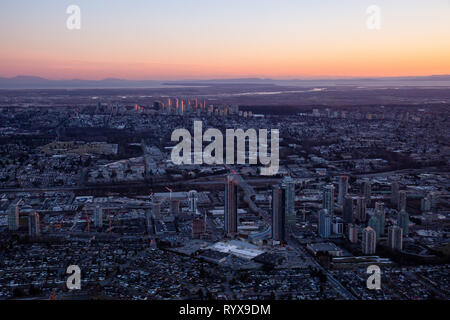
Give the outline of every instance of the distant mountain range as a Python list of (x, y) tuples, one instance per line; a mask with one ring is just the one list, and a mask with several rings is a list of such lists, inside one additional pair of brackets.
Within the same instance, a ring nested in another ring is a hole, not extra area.
[(134, 87), (138, 88), (153, 87), (160, 85), (161, 81), (146, 80), (142, 81), (125, 80), (119, 79), (109, 78), (101, 80), (84, 80), (80, 79), (64, 80), (52, 80), (39, 77), (27, 76), (18, 76), (11, 78), (4, 78), (0, 77), (0, 88), (5, 89), (53, 89), (76, 88), (130, 88)]
[(56, 89), (97, 88), (154, 88), (181, 85), (190, 86), (200, 85), (249, 84), (299, 86), (307, 86), (360, 85), (373, 85), (400, 86), (404, 85), (433, 86), (450, 86), (450, 75), (431, 75), (433, 76), (413, 77), (391, 77), (369, 78), (303, 79), (278, 80), (274, 79), (247, 78), (229, 79), (193, 80), (168, 81), (148, 80), (130, 80), (110, 78), (99, 80), (84, 80), (80, 79), (64, 80), (52, 80), (39, 77), (27, 76), (18, 76), (10, 78), (4, 78), (0, 77), (0, 89)]

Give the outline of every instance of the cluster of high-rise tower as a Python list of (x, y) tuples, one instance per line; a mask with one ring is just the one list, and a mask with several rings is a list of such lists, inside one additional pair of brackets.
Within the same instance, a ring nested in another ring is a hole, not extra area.
[[(385, 213), (384, 202), (379, 201), (375, 202), (373, 212), (369, 219), (366, 213), (366, 210), (371, 201), (371, 185), (369, 181), (364, 181), (361, 186), (361, 195), (352, 195), (348, 194), (349, 185), (347, 176), (341, 176), (339, 179), (339, 184), (337, 204), (342, 210), (342, 220), (334, 215), (335, 207), (335, 202), (334, 198), (335, 188), (332, 184), (326, 186), (323, 191), (322, 209), (319, 214), (318, 225), (318, 232), (321, 237), (328, 238), (334, 233), (341, 234), (345, 228), (347, 232), (347, 238), (353, 243), (358, 243), (358, 226), (363, 227), (362, 234), (362, 250), (364, 254), (374, 254), (376, 250), (376, 245), (377, 241), (386, 235), (386, 217)], [(406, 210), (406, 201), (407, 195), (405, 191), (399, 190), (398, 182), (394, 181), (391, 185), (391, 202), (394, 208), (398, 210), (396, 223), (388, 228), (387, 233), (387, 242), (389, 247), (395, 250), (402, 250), (403, 241), (403, 237), (409, 235), (409, 216)]]
[[(294, 206), (295, 196), (295, 185), (293, 179), (287, 175), (283, 180), (281, 184), (275, 185), (272, 190), (272, 224), (271, 228), (272, 234), (272, 239), (277, 242), (285, 242), (287, 239), (287, 234), (295, 225), (295, 210)], [(238, 231), (238, 183), (235, 175), (230, 175), (226, 177), (225, 190), (224, 226), (225, 234), (229, 236), (237, 235)]]
[(203, 114), (214, 115), (212, 114), (225, 116), (239, 113), (239, 105), (218, 105), (208, 104), (205, 100), (199, 101), (198, 98), (190, 98), (186, 99), (174, 98), (169, 98), (165, 101), (158, 100), (154, 103), (154, 107), (158, 109), (163, 113), (169, 115), (176, 115), (195, 114), (199, 115)]
[[(386, 236), (386, 219), (384, 202), (378, 201), (374, 204), (373, 214), (368, 218), (366, 210), (371, 198), (371, 187), (370, 182), (364, 181), (361, 187), (361, 195), (352, 195), (348, 194), (349, 184), (347, 176), (340, 176), (337, 202), (337, 206), (342, 209), (342, 218), (335, 215), (335, 188), (332, 184), (325, 186), (322, 195), (322, 203), (323, 209), (319, 212), (318, 221), (318, 233), (323, 238), (329, 238), (334, 234), (343, 235), (345, 229), (348, 239), (353, 243), (358, 243), (358, 230), (362, 229), (361, 243), (363, 254), (375, 254), (377, 241)], [(287, 234), (295, 224), (295, 185), (293, 179), (287, 175), (281, 183), (272, 187), (272, 219), (271, 230), (272, 240), (282, 243), (287, 240)], [(387, 245), (394, 250), (402, 250), (403, 238), (409, 234), (409, 216), (406, 210), (406, 191), (398, 191), (398, 182), (393, 182), (391, 186), (392, 192), (391, 202), (395, 202), (398, 211), (396, 224), (387, 228)], [(238, 183), (235, 175), (230, 175), (226, 178), (225, 189), (224, 229), (227, 236), (232, 236), (238, 234)]]
[[(10, 206), (7, 211), (8, 231), (17, 231), (21, 225), (20, 218), (20, 207), (24, 202), (20, 199), (18, 201)], [(39, 215), (35, 210), (31, 209), (22, 210), (27, 214), (24, 218), (28, 223), (28, 235), (31, 237), (40, 237), (40, 219)]]

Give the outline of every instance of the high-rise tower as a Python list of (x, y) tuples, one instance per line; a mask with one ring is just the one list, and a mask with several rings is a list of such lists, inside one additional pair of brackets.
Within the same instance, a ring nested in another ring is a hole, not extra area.
[(347, 195), (348, 189), (348, 176), (340, 176), (339, 179), (338, 198), (338, 204), (343, 206), (345, 197)]
[(327, 209), (328, 213), (331, 215), (333, 215), (334, 211), (334, 191), (335, 189), (333, 185), (328, 185), (325, 188), (324, 192), (323, 190), (323, 199), (322, 203), (323, 205), (323, 209)]
[(391, 184), (391, 204), (396, 206), (398, 205), (398, 201), (399, 185), (397, 181), (393, 181)]
[(318, 227), (319, 235), (323, 238), (329, 238), (331, 234), (331, 230), (332, 216), (329, 214), (327, 209), (323, 209), (319, 212), (319, 216)]
[(362, 237), (362, 250), (364, 254), (369, 255), (375, 254), (376, 250), (376, 232), (371, 227), (367, 227), (363, 230)]
[(403, 244), (402, 245), (403, 239), (403, 229), (398, 226), (390, 226), (388, 230), (388, 245), (391, 249), (396, 250), (400, 250), (401, 252), (402, 248)]
[(372, 190), (371, 182), (369, 181), (364, 181), (362, 184), (361, 188), (362, 194), (366, 199), (370, 199), (371, 198)]
[(406, 191), (402, 190), (398, 192), (398, 202), (397, 206), (398, 211), (406, 210), (406, 208), (407, 196)]
[(35, 212), (30, 213), (28, 217), (28, 233), (30, 237), (39, 237), (40, 235), (40, 222), (39, 215), (38, 213), (34, 211)]
[(94, 223), (95, 227), (100, 228), (103, 226), (103, 210), (100, 206), (96, 206), (94, 210)]
[(238, 197), (237, 188), (237, 184), (235, 180), (234, 175), (230, 175), (226, 177), (225, 191), (225, 195), (224, 218), (224, 230), (227, 235), (233, 235), (237, 233), (237, 225), (238, 227), (237, 218), (237, 207)]
[(197, 191), (193, 190), (192, 190), (188, 192), (189, 210), (193, 215), (195, 215), (197, 211), (198, 195)]
[(375, 204), (374, 213), (376, 217), (379, 222), (380, 230), (380, 236), (384, 236), (385, 234), (385, 218), (384, 203), (382, 202), (376, 202)]
[(8, 209), (8, 230), (11, 231), (15, 231), (19, 229), (19, 205), (20, 201), (14, 205), (11, 205)]
[(356, 206), (355, 211), (357, 219), (362, 223), (366, 222), (367, 218), (366, 213), (366, 202), (364, 197), (358, 197), (356, 200)]
[(273, 187), (272, 194), (272, 236), (273, 240), (280, 241), (286, 241), (287, 216), (287, 209), (286, 205), (287, 201), (287, 188), (283, 188), (282, 186), (278, 185)]
[(409, 225), (410, 221), (409, 219), (409, 215), (404, 209), (400, 211), (398, 215), (397, 225), (403, 230), (403, 234), (404, 236), (408, 236), (409, 232)]
[(283, 187), (285, 190), (286, 195), (285, 198), (286, 223), (287, 229), (291, 229), (295, 227), (296, 220), (295, 205), (295, 184), (293, 180), (290, 176), (286, 176), (283, 180)]
[(343, 218), (345, 223), (353, 223), (353, 198), (350, 196), (346, 196), (344, 200), (343, 209)]

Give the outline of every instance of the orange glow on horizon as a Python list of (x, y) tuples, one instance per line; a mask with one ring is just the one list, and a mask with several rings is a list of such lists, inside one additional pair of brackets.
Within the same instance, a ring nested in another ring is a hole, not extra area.
[(112, 2), (107, 0), (83, 1), (81, 27), (75, 32), (66, 28), (66, 4), (58, 1), (33, 2), (22, 0), (4, 0), (0, 32), (2, 47), (0, 54), (0, 77), (11, 77), (19, 75), (39, 76), (51, 79), (92, 79), (117, 78), (135, 80), (169, 80), (255, 77), (262, 78), (291, 78), (421, 76), (450, 73), (450, 7), (447, 1), (439, 0), (422, 1), (416, 0), (380, 1), (382, 12), (382, 25), (377, 31), (369, 30), (366, 23), (368, 1), (307, 1), (239, 0), (217, 1), (197, 0), (189, 2), (179, 0), (167, 1), (140, 1), (132, 5), (124, 0)]
[(45, 51), (39, 50), (28, 50), (12, 47), (5, 48), (0, 54), (0, 75), (9, 77), (20, 75), (40, 76), (51, 79), (82, 79), (97, 80), (107, 78), (118, 78), (134, 80), (165, 80), (255, 77), (266, 78), (308, 78), (331, 77), (373, 77), (396, 76), (423, 76), (441, 74), (450, 74), (450, 43), (445, 44), (434, 39), (423, 40), (419, 45), (411, 38), (399, 43), (390, 38), (381, 38), (370, 39), (362, 38), (354, 39), (350, 37), (338, 40), (327, 38), (321, 41), (313, 40), (308, 47), (293, 43), (287, 44), (288, 39), (283, 39), (272, 45), (262, 46), (259, 42), (246, 44), (239, 50), (227, 50), (234, 47), (232, 43), (206, 49), (201, 48), (186, 52), (178, 48), (156, 51), (152, 49), (151, 44), (144, 44), (140, 47), (118, 48), (109, 43), (103, 47), (84, 46), (80, 48), (63, 48), (53, 45), (54, 50)]
[(50, 79), (79, 79), (98, 80), (108, 78), (118, 78), (134, 80), (153, 80), (200, 79), (223, 78), (244, 78), (249, 77), (272, 78), (310, 78), (333, 77), (373, 77), (396, 76), (422, 76), (442, 74), (450, 74), (450, 60), (445, 57), (426, 57), (422, 59), (418, 57), (383, 57), (376, 59), (366, 56), (354, 58), (337, 58), (333, 61), (325, 59), (318, 59), (314, 61), (277, 61), (273, 62), (255, 61), (251, 64), (238, 62), (223, 66), (197, 65), (171, 65), (152, 63), (127, 64), (126, 62), (109, 63), (75, 62), (60, 63), (53, 61), (35, 63), (26, 61), (12, 61), (6, 65), (1, 66), (1, 76), (10, 77), (18, 75), (38, 76)]

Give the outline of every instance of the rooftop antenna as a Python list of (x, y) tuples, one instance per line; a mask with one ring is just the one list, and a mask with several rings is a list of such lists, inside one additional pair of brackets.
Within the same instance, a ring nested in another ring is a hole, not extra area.
[(112, 225), (111, 220), (110, 211), (108, 208), (108, 214), (109, 228), (109, 232), (111, 235), (112, 229)]

